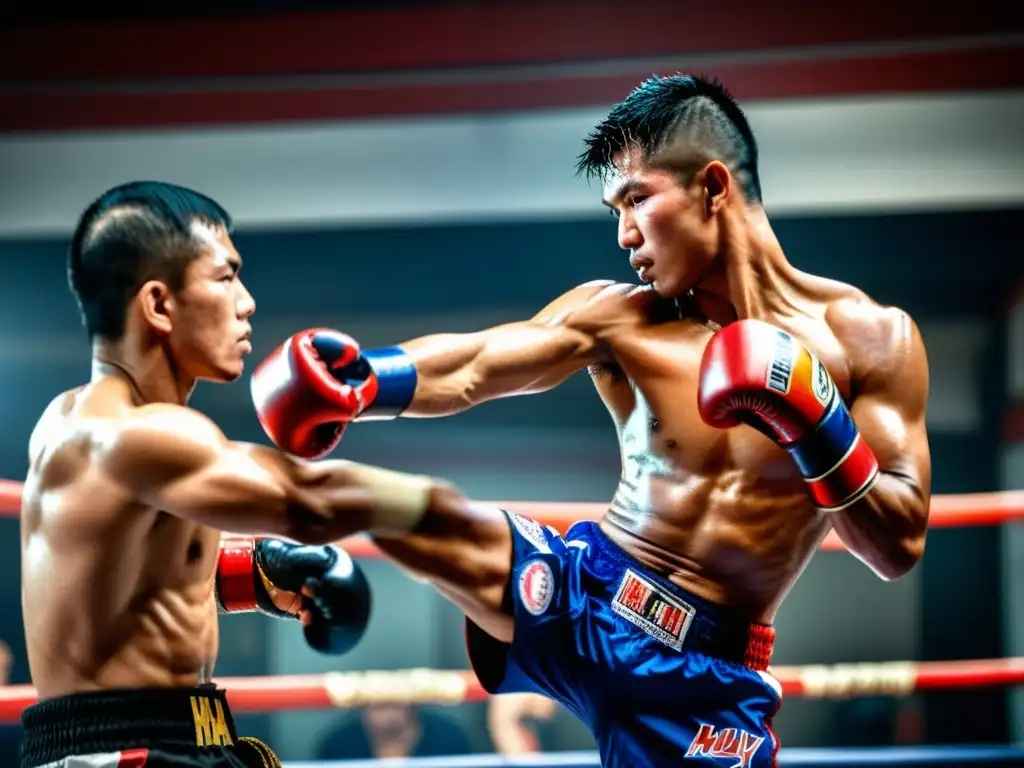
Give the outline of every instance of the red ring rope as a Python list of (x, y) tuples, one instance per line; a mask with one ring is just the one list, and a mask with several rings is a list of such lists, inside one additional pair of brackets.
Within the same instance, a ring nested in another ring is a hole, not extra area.
[[(1006, 491), (1002, 492), (933, 496), (928, 526), (934, 528), (996, 525), (1024, 520), (1024, 491)], [(542, 524), (551, 526), (564, 534), (570, 525), (579, 520), (598, 520), (607, 509), (607, 504), (589, 502), (492, 501), (484, 503), (532, 517)], [(22, 483), (0, 480), (0, 515), (16, 516), (20, 509)], [(381, 556), (379, 550), (368, 540), (360, 536), (345, 541), (346, 549), (355, 557), (376, 558)], [(835, 533), (831, 532), (822, 543), (821, 548), (830, 551), (841, 551), (846, 549)]]
[[(222, 678), (216, 683), (226, 689), (231, 707), (236, 714), (362, 706), (370, 703), (405, 702), (425, 704), (455, 704), (485, 700), (488, 696), (471, 671), (415, 669), (395, 671), (342, 672), (323, 674)], [(906, 696), (916, 691), (1020, 685), (1024, 683), (1024, 662), (1023, 658), (938, 662), (893, 662), (774, 667), (771, 672), (781, 685), (784, 696), (811, 698), (844, 698), (881, 695)], [(36, 701), (34, 687), (27, 685), (0, 687), (0, 724), (17, 722), (23, 709)]]

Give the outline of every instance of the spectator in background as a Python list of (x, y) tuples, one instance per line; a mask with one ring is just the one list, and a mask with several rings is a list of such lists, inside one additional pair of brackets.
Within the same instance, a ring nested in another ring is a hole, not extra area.
[(544, 751), (544, 746), (536, 731), (536, 722), (541, 721), (550, 721), (557, 711), (557, 705), (552, 699), (535, 694), (526, 693), (522, 694), (507, 694), (492, 696), (488, 703), (488, 730), (496, 753), (503, 755), (529, 754)]
[(361, 712), (345, 718), (322, 739), (317, 750), (317, 759), (324, 760), (398, 758), (471, 754), (473, 750), (467, 734), (453, 719), (437, 712), (400, 703), (389, 703), (366, 706)]

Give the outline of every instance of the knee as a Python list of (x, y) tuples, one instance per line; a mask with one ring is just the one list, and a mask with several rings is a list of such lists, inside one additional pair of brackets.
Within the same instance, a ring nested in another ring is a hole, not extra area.
[(443, 549), (452, 574), (461, 585), (476, 588), (505, 584), (510, 571), (512, 555), (511, 534), (504, 514), (494, 507), (470, 500), (453, 484), (441, 480), (433, 489), (430, 514), (426, 516), (420, 532), (448, 543)]

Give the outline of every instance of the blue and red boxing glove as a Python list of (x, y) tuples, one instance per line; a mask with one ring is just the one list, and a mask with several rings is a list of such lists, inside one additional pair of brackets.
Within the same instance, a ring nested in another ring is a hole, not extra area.
[(879, 469), (877, 458), (864, 440), (825, 366), (790, 334), (767, 323), (747, 318), (724, 327), (710, 339), (701, 362), (698, 406), (703, 420), (712, 427), (729, 428), (745, 422), (766, 434), (790, 454), (804, 478), (813, 501), (821, 510), (838, 511), (863, 498), (876, 481)]
[(417, 383), (416, 369), (408, 355), (397, 346), (363, 351), (355, 340), (345, 334), (329, 329), (309, 329), (291, 336), (257, 367), (251, 378), (251, 392), (258, 417), (266, 433), (282, 450), (304, 458), (317, 458), (333, 450), (351, 421), (387, 420), (398, 417), (412, 401)]

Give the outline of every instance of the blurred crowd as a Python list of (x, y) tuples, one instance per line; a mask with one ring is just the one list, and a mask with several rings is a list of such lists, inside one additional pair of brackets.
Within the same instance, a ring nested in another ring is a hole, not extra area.
[[(369, 706), (342, 716), (335, 725), (323, 734), (317, 746), (315, 757), (322, 760), (399, 758), (474, 754), (481, 750), (462, 724), (440, 707), (424, 707), (395, 703), (388, 703)], [(543, 725), (552, 722), (558, 710), (557, 704), (547, 698), (530, 694), (510, 694), (491, 698), (487, 703), (487, 732), (493, 752), (505, 755), (524, 754), (552, 750), (554, 733)]]

